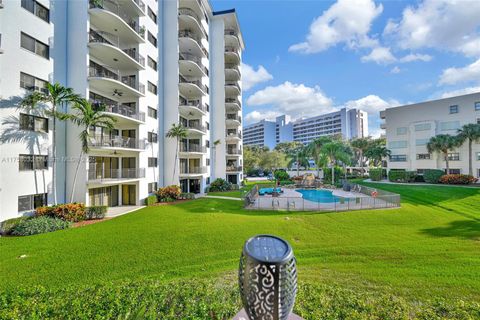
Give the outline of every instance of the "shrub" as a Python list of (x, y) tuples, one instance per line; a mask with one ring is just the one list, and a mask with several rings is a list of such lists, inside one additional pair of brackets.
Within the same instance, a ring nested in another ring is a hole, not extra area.
[(179, 186), (175, 185), (171, 185), (166, 187), (157, 189), (157, 196), (159, 201), (164, 202), (171, 202), (177, 199), (181, 193), (181, 190)]
[(445, 172), (443, 170), (433, 169), (429, 169), (425, 170), (423, 177), (426, 183), (439, 183), (440, 178), (444, 175), (445, 175)]
[(410, 183), (415, 182), (415, 178), (417, 174), (416, 173), (415, 171), (405, 171), (405, 182), (406, 182)]
[(274, 174), (275, 178), (278, 180), (282, 181), (289, 180), (290, 176), (289, 175), (286, 171), (282, 170), (276, 170)]
[(406, 171), (402, 170), (393, 170), (393, 169), (388, 172), (388, 177), (389, 181), (394, 182), (405, 182), (406, 180)]
[[(339, 183), (340, 179), (344, 179), (344, 171), (343, 169), (339, 167), (335, 167), (334, 171), (335, 179), (335, 183)], [(331, 179), (331, 168), (324, 168), (323, 171), (324, 175), (323, 178), (323, 182), (326, 184), (332, 184)]]
[(230, 186), (229, 190), (239, 190), (240, 188), (241, 187), (237, 184), (230, 184)]
[(157, 203), (158, 201), (158, 199), (156, 195), (149, 195), (149, 196), (145, 198), (145, 205), (150, 206)]
[(2, 234), (6, 235), (11, 234), (12, 230), (20, 223), (26, 220), (32, 218), (30, 217), (17, 217), (19, 218), (14, 218), (6, 220), (0, 223), (0, 234)]
[(218, 178), (212, 182), (211, 183), (209, 188), (209, 192), (222, 192), (230, 190), (231, 186), (231, 184), (225, 180), (220, 178)]
[(460, 184), (464, 185), (473, 183), (477, 181), (478, 180), (474, 177), (469, 175), (459, 174), (447, 174), (449, 175), (444, 175), (439, 179), (439, 183), (444, 184)]
[(45, 233), (65, 229), (70, 227), (71, 223), (58, 218), (54, 218), (47, 216), (38, 217), (25, 220), (17, 224), (13, 229), (11, 233), (18, 236), (24, 236)]
[(86, 208), (86, 219), (88, 220), (99, 219), (103, 219), (108, 209), (108, 207), (106, 206), (91, 206)]
[(35, 214), (36, 217), (46, 216), (53, 217), (65, 220), (65, 221), (76, 222), (82, 221), (86, 219), (86, 212), (85, 205), (80, 203), (69, 203), (67, 204), (62, 204), (54, 206), (40, 207), (36, 209)]
[(179, 197), (179, 199), (184, 200), (191, 200), (195, 199), (195, 194), (193, 193), (181, 193)]
[(383, 169), (379, 168), (373, 168), (369, 170), (369, 176), (372, 181), (381, 181), (383, 177)]
[(291, 185), (295, 184), (295, 182), (291, 180), (282, 180), (284, 181), (280, 181), (279, 184), (282, 186), (287, 185)]

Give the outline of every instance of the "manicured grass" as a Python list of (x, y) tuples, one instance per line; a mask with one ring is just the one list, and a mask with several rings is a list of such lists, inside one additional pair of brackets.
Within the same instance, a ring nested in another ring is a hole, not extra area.
[(242, 196), (242, 191), (240, 190), (233, 190), (235, 191), (217, 192), (209, 192), (208, 195), (213, 196), (221, 196), (228, 197), (241, 198)]
[[(339, 286), (360, 292), (392, 292), (407, 299), (418, 300), (440, 297), (448, 299), (459, 298), (469, 301), (480, 300), (480, 190), (467, 188), (368, 184), (402, 194), (402, 208), (395, 209), (330, 213), (281, 213), (243, 210), (239, 201), (212, 199), (202, 199), (173, 205), (151, 207), (104, 222), (80, 228), (21, 238), (0, 238), (0, 290), (13, 291), (38, 284), (52, 290), (66, 286), (88, 286), (118, 281), (168, 280), (191, 276), (213, 278), (226, 273), (234, 273), (238, 266), (239, 255), (244, 241), (255, 234), (270, 233), (283, 237), (291, 243), (298, 259), (300, 282)], [(20, 254), (28, 257), (19, 260)]]

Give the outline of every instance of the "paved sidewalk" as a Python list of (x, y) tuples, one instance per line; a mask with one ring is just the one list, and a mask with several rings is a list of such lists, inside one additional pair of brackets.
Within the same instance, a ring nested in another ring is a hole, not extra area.
[(111, 218), (120, 216), (131, 212), (136, 211), (145, 207), (146, 206), (120, 206), (116, 207), (109, 207), (107, 212), (105, 216)]
[(239, 198), (223, 196), (211, 196), (207, 195), (203, 197), (206, 198), (214, 198), (219, 199), (232, 200), (241, 201), (244, 199)]

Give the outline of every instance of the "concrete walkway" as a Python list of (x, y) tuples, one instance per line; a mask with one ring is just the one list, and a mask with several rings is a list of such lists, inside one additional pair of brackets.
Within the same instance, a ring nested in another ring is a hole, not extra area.
[(109, 207), (105, 216), (111, 218), (120, 216), (131, 212), (136, 211), (145, 207), (146, 206), (118, 206), (116, 207)]
[(207, 195), (203, 197), (206, 198), (212, 198), (219, 199), (232, 200), (241, 201), (244, 199), (239, 198), (223, 196), (213, 196)]

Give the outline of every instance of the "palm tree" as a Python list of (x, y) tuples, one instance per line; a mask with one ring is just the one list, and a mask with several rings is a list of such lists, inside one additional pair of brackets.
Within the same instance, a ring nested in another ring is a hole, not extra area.
[(448, 152), (459, 145), (459, 139), (453, 136), (446, 134), (442, 134), (432, 137), (427, 144), (427, 149), (429, 153), (437, 152), (442, 154), (446, 163), (446, 170), (449, 174), (449, 163), (448, 156)]
[(52, 172), (52, 182), (53, 198), (54, 204), (57, 204), (56, 181), (56, 120), (60, 115), (57, 110), (58, 105), (63, 105), (64, 107), (63, 113), (66, 112), (65, 108), (67, 104), (74, 103), (79, 103), (81, 99), (80, 95), (74, 93), (73, 89), (71, 88), (64, 87), (58, 83), (53, 84), (47, 83), (47, 87), (48, 93), (45, 97), (45, 101), (51, 103), (51, 108), (48, 113), (53, 117), (53, 126), (52, 130), (53, 134), (52, 141), (52, 155), (53, 159)]
[(325, 156), (321, 151), (321, 147), (325, 144), (332, 141), (332, 139), (331, 138), (327, 136), (323, 136), (315, 139), (307, 146), (308, 153), (312, 156), (315, 162), (315, 164), (317, 168), (317, 177), (321, 176), (320, 175), (320, 168), (326, 166), (328, 161), (328, 160)]
[(168, 138), (175, 138), (176, 140), (176, 145), (175, 160), (173, 174), (172, 181), (172, 183), (175, 178), (175, 174), (177, 165), (178, 156), (179, 144), (181, 140), (186, 138), (188, 134), (188, 132), (186, 128), (180, 124), (175, 124), (174, 122), (171, 127), (166, 134), (167, 139)]
[(297, 169), (297, 176), (299, 176), (299, 171), (300, 165), (304, 165), (305, 167), (309, 167), (308, 156), (308, 152), (306, 148), (303, 144), (300, 144), (294, 147), (295, 148), (290, 149), (286, 155), (289, 160), (288, 165), (288, 167), (290, 167), (295, 163), (296, 163)]
[(343, 141), (335, 140), (322, 146), (322, 151), (328, 159), (331, 165), (332, 185), (335, 183), (334, 177), (334, 171), (336, 162), (339, 161), (347, 162), (349, 156), (344, 145)]
[(365, 172), (364, 169), (364, 155), (370, 146), (370, 138), (366, 137), (368, 138), (358, 138), (351, 141), (351, 145), (358, 154), (359, 162), (359, 164), (361, 168), (362, 176), (363, 176)]
[(101, 127), (110, 130), (114, 128), (115, 119), (111, 116), (103, 113), (104, 109), (104, 106), (94, 108), (89, 102), (83, 99), (76, 103), (72, 108), (73, 113), (63, 115), (62, 118), (71, 121), (80, 127), (81, 131), (79, 135), (79, 138), (82, 144), (81, 152), (78, 161), (76, 168), (73, 182), (70, 202), (73, 202), (74, 193), (75, 189), (78, 172), (83, 155), (88, 153), (90, 149), (89, 146), (89, 131), (91, 127)]
[(371, 141), (369, 146), (365, 152), (364, 155), (366, 158), (372, 161), (373, 166), (377, 167), (381, 164), (383, 159), (391, 155), (391, 151), (387, 149), (385, 139), (381, 138), (380, 139), (376, 139)]
[(458, 129), (458, 133), (457, 137), (459, 144), (463, 144), (466, 141), (468, 141), (469, 161), (469, 175), (473, 176), (472, 153), (472, 143), (478, 141), (480, 138), (480, 124), (467, 124), (462, 127), (463, 128)]

